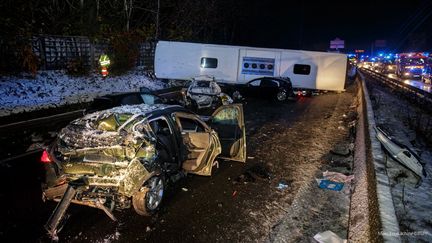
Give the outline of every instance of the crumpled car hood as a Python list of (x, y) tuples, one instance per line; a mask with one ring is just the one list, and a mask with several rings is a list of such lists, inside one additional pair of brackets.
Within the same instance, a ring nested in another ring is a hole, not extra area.
[(62, 129), (58, 136), (61, 147), (69, 149), (81, 149), (95, 147), (111, 146), (125, 144), (127, 141), (127, 137), (121, 136), (116, 132), (101, 131), (86, 127), (74, 124), (72, 124)]
[(81, 176), (88, 176), (91, 185), (120, 186), (120, 190), (128, 195), (137, 190), (135, 184), (131, 185), (124, 182), (135, 178), (143, 178), (150, 173), (144, 168), (142, 163), (146, 161), (151, 164), (156, 156), (155, 142), (139, 133), (125, 130), (111, 131), (101, 130), (101, 124), (106, 127), (110, 124), (104, 124), (109, 118), (111, 114), (106, 114), (101, 113), (90, 115), (72, 122), (60, 131), (55, 147), (54, 154), (64, 174), (71, 180), (75, 179)]

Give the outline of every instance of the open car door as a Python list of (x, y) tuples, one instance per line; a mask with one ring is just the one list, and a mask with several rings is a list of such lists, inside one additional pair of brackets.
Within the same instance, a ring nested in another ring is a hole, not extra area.
[(246, 162), (246, 141), (244, 119), (243, 109), (241, 104), (231, 104), (222, 106), (215, 110), (212, 116), (211, 121), (211, 127), (217, 132), (222, 149), (221, 153), (219, 157), (225, 159), (237, 161), (242, 162)]
[(184, 147), (182, 149), (186, 154), (184, 162), (183, 160), (182, 168), (186, 171), (190, 173), (207, 176), (210, 177), (214, 159), (219, 155), (221, 151), (219, 142), (218, 142), (216, 133), (213, 131), (195, 115), (181, 112), (176, 112), (175, 114), (176, 122), (180, 129)]

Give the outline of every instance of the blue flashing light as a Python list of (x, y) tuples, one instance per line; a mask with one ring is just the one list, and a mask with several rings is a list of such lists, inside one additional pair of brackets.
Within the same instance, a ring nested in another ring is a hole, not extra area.
[(383, 53), (379, 53), (379, 56), (382, 57), (383, 55)]
[(375, 58), (371, 58), (372, 61), (375, 61), (377, 59)]

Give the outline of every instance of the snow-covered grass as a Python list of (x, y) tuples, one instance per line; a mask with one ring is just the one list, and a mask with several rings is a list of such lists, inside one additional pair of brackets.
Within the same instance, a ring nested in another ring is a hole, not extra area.
[(25, 76), (0, 76), (0, 116), (5, 116), (18, 113), (32, 111), (45, 108), (51, 108), (84, 102), (88, 102), (99, 96), (119, 92), (139, 91), (140, 87), (146, 87), (152, 90), (163, 88), (164, 84), (158, 80), (152, 80), (145, 75), (144, 71), (138, 69), (121, 76), (109, 76), (103, 79), (100, 74), (95, 73), (82, 77), (76, 77), (67, 75), (64, 71), (40, 71), (37, 75), (35, 79)]

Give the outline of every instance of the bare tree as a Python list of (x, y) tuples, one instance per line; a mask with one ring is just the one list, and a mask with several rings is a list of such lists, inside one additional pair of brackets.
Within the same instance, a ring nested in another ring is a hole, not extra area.
[(130, 22), (132, 14), (133, 8), (133, 6), (134, 0), (124, 0), (124, 8), (126, 20), (126, 31), (129, 32), (130, 26)]

